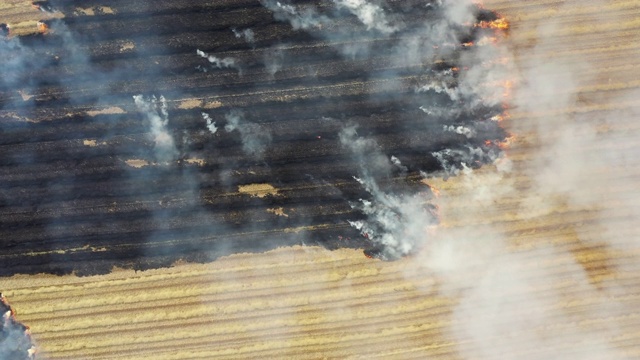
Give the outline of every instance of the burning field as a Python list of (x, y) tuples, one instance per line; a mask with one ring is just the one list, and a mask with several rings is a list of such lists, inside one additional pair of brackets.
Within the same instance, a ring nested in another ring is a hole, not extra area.
[[(633, 1), (486, 2), (484, 6), (468, 1), (367, 1), (361, 0), (287, 1), (254, 0), (146, 2), (142, 1), (57, 1), (43, 2), (8, 1), (0, 45), (6, 60), (0, 67), (0, 139), (2, 286), (38, 340), (40, 357), (53, 359), (160, 358), (406, 358), (631, 359), (640, 356), (638, 257), (638, 175), (636, 169), (639, 72), (633, 61), (640, 53), (636, 38), (640, 5)], [(23, 328), (24, 350), (33, 350)]]
[[(438, 2), (390, 2), (384, 5), (357, 1), (332, 1), (295, 4), (266, 1), (171, 2), (160, 6), (143, 1), (112, 2), (108, 8), (83, 2), (82, 9), (71, 2), (37, 2), (32, 6), (50, 18), (36, 22), (31, 35), (13, 36), (11, 23), (1, 43), (6, 59), (0, 93), (2, 125), (2, 207), (3, 275), (40, 272), (88, 275), (109, 272), (113, 266), (143, 269), (169, 265), (178, 260), (206, 262), (235, 252), (254, 252), (298, 244), (366, 249), (367, 256), (393, 260), (414, 252), (426, 239), (425, 232), (438, 221), (429, 178), (446, 177), (499, 160), (507, 134), (501, 127), (509, 84), (509, 59), (499, 44), (507, 35), (508, 21), (477, 5), (449, 5)], [(274, 190), (261, 196), (239, 190), (248, 186), (268, 186)]]

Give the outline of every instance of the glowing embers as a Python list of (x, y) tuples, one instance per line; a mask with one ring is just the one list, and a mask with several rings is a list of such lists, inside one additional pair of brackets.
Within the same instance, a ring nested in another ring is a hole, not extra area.
[(2, 319), (0, 323), (0, 359), (7, 359), (17, 360), (30, 359), (35, 359), (36, 349), (32, 341), (29, 327), (23, 325), (16, 320), (14, 309), (9, 304), (5, 296), (0, 293), (0, 312), (2, 315)]
[(485, 145), (489, 147), (497, 147), (501, 150), (505, 150), (509, 148), (511, 145), (516, 139), (516, 135), (510, 134), (510, 135), (503, 139), (485, 140)]

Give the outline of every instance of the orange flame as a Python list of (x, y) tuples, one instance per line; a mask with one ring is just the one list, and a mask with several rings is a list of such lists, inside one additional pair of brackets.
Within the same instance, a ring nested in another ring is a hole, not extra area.
[(467, 43), (462, 43), (462, 46), (465, 47), (470, 47), (474, 46), (474, 42), (465, 42)]
[(496, 142), (497, 146), (502, 150), (505, 150), (509, 148), (514, 141), (515, 143), (516, 137), (517, 139), (516, 135), (511, 134), (502, 141)]
[(475, 25), (477, 27), (488, 29), (501, 30), (508, 30), (510, 26), (509, 22), (505, 19), (503, 18), (499, 18), (493, 21), (482, 21)]
[(37, 24), (38, 31), (43, 34), (47, 34), (49, 31), (49, 26), (45, 23), (41, 21), (38, 21)]

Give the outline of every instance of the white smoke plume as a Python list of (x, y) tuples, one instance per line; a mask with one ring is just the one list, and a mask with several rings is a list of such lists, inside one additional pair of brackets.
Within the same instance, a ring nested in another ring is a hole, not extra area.
[(445, 13), (447, 20), (455, 24), (461, 24), (473, 22), (475, 18), (473, 10), (474, 2), (467, 0), (442, 0), (444, 1), (439, 1), (440, 5), (444, 5)]
[(475, 136), (476, 133), (475, 130), (468, 127), (462, 126), (447, 125), (443, 125), (443, 128), (445, 131), (452, 132), (462, 135), (466, 136), (467, 138), (471, 138)]
[(265, 0), (261, 0), (262, 5), (273, 12), (276, 19), (282, 21), (288, 21), (292, 26), (296, 30), (300, 29), (304, 30), (315, 29), (321, 29), (332, 22), (327, 16), (318, 14), (317, 10), (310, 6), (298, 8), (288, 4), (282, 3), (279, 1)]
[(234, 28), (232, 30), (236, 38), (242, 38), (248, 43), (252, 45), (255, 45), (255, 36), (254, 31), (250, 29), (238, 30)]
[(209, 130), (211, 134), (215, 134), (216, 133), (218, 129), (216, 126), (216, 124), (213, 120), (210, 115), (204, 112), (201, 113), (201, 114), (203, 118), (206, 122), (206, 126), (208, 130)]
[(421, 93), (430, 92), (428, 91), (433, 91), (440, 94), (443, 93), (447, 95), (452, 101), (456, 101), (460, 100), (461, 96), (461, 92), (460, 88), (456, 86), (452, 86), (448, 84), (443, 81), (433, 81), (428, 84), (426, 84), (416, 89), (416, 92)]
[(237, 70), (241, 73), (241, 68), (237, 63), (237, 59), (229, 57), (225, 58), (220, 58), (213, 55), (208, 54), (198, 49), (196, 51), (197, 55), (206, 59), (212, 64), (219, 69), (228, 68), (232, 68)]
[(391, 156), (390, 159), (391, 163), (398, 169), (403, 173), (407, 173), (408, 172), (408, 168), (406, 166), (402, 165), (401, 161), (395, 156)]
[(357, 16), (360, 21), (370, 30), (374, 29), (382, 33), (387, 34), (393, 33), (397, 28), (391, 25), (384, 11), (381, 6), (369, 2), (365, 0), (333, 0), (334, 4), (339, 8), (346, 8), (353, 14)]
[(168, 120), (168, 113), (166, 100), (163, 96), (146, 98), (142, 95), (134, 95), (133, 97), (135, 104), (138, 109), (145, 117), (149, 124), (149, 132), (155, 144), (154, 149), (157, 161), (165, 163), (175, 160), (178, 154), (173, 137), (167, 128)]
[(268, 129), (258, 124), (246, 121), (242, 113), (237, 111), (233, 111), (225, 115), (227, 122), (225, 126), (225, 131), (229, 133), (237, 130), (240, 134), (243, 150), (246, 154), (257, 159), (263, 159), (264, 154), (271, 142), (272, 138), (271, 134)]
[(358, 161), (359, 167), (359, 177), (354, 177), (364, 188), (371, 195), (371, 199), (360, 199), (359, 203), (355, 203), (351, 206), (361, 211), (367, 218), (363, 220), (349, 221), (350, 224), (381, 249), (381, 253), (377, 256), (384, 259), (395, 259), (409, 254), (420, 248), (427, 239), (426, 234), (430, 226), (436, 223), (436, 219), (429, 206), (430, 194), (423, 192), (409, 194), (388, 192), (382, 189), (376, 179), (391, 176), (394, 167), (403, 172), (408, 171), (394, 155), (388, 158), (378, 150), (378, 146), (374, 140), (358, 136), (356, 126), (350, 126), (343, 129), (340, 134), (340, 143), (352, 153)]

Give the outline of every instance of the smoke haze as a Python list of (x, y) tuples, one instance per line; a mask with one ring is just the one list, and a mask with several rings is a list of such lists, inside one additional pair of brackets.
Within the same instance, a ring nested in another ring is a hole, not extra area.
[[(309, 3), (262, 0), (262, 4), (279, 23), (251, 19), (241, 27), (223, 16), (206, 30), (170, 20), (159, 29), (151, 25), (121, 56), (127, 59), (127, 67), (113, 66), (113, 55), (67, 34), (69, 27), (51, 25), (64, 59), (40, 49), (39, 39), (0, 41), (0, 49), (10, 54), (2, 65), (3, 115), (20, 124), (5, 124), (4, 144), (25, 143), (2, 154), (5, 167), (32, 166), (26, 174), (2, 173), (8, 185), (2, 190), (5, 224), (3, 235), (15, 243), (38, 243), (53, 239), (39, 263), (57, 262), (45, 271), (71, 273), (75, 254), (90, 257), (89, 245), (106, 246), (124, 237), (132, 240), (116, 250), (135, 269), (172, 264), (178, 256), (204, 262), (235, 251), (257, 251), (291, 244), (339, 243), (333, 226), (356, 239), (348, 246), (365, 247), (368, 256), (389, 260), (408, 255), (405, 277), (433, 278), (432, 286), (419, 289), (422, 295), (449, 298), (454, 309), (446, 317), (446, 337), (461, 358), (594, 359), (632, 358), (617, 346), (624, 343), (626, 328), (637, 328), (633, 296), (624, 286), (638, 272), (638, 198), (636, 133), (637, 95), (600, 63), (590, 63), (581, 51), (594, 47), (587, 26), (575, 36), (567, 23), (591, 21), (604, 29), (617, 21), (615, 14), (578, 21), (583, 7), (603, 4), (565, 1), (532, 22), (532, 28), (516, 27), (508, 32), (483, 26), (497, 19), (469, 1), (381, 1), (337, 0)], [(610, 108), (597, 91), (611, 88), (632, 107)], [(183, 25), (186, 38), (144, 39)], [(83, 130), (79, 138), (65, 135), (58, 123), (71, 124)], [(102, 257), (88, 272), (108, 272), (114, 264)], [(92, 116), (65, 115), (78, 103), (85, 112), (110, 109)], [(611, 67), (633, 68), (635, 58), (611, 59)], [(18, 272), (28, 270), (12, 252), (4, 257)], [(179, 62), (148, 61), (175, 50)], [(276, 229), (283, 229), (282, 240), (264, 239)], [(136, 258), (153, 254), (161, 259), (138, 264)], [(91, 157), (64, 145), (76, 141)], [(59, 72), (35, 76), (53, 63)], [(598, 269), (585, 265), (592, 257), (601, 258)], [(620, 261), (608, 260), (607, 253), (624, 254)], [(35, 120), (55, 116), (55, 125)], [(357, 315), (359, 308), (334, 310)], [(203, 16), (197, 26), (210, 23), (212, 18)], [(295, 319), (294, 305), (283, 312)], [(317, 238), (304, 231), (319, 228)], [(26, 96), (17, 96), (14, 87), (23, 89)], [(146, 96), (150, 91), (167, 97)], [(113, 21), (121, 27), (128, 19)]]
[[(571, 52), (592, 46), (592, 37), (575, 35), (569, 40), (561, 36), (571, 32), (569, 20), (559, 15), (579, 12), (585, 4), (575, 1), (564, 1), (556, 16), (529, 22), (538, 24), (531, 28), (513, 28), (511, 38), (501, 46), (501, 52), (516, 60), (509, 74), (514, 81), (514, 92), (509, 101), (512, 118), (506, 121), (507, 127), (515, 136), (507, 153), (516, 159), (498, 156), (494, 166), (477, 170), (463, 168), (456, 180), (460, 185), (453, 187), (440, 183), (443, 189), (437, 201), (443, 222), (408, 271), (435, 275), (439, 281), (436, 289), (424, 289), (457, 299), (449, 335), (457, 343), (461, 358), (486, 359), (507, 358), (530, 359), (620, 359), (633, 357), (619, 348), (626, 328), (638, 329), (639, 321), (626, 317), (636, 306), (624, 297), (630, 295), (624, 285), (631, 273), (637, 273), (638, 240), (636, 195), (640, 190), (632, 175), (637, 164), (630, 160), (630, 142), (638, 133), (621, 134), (620, 129), (630, 129), (638, 114), (635, 109), (594, 111), (589, 109), (606, 108), (607, 99), (590, 98), (589, 89), (607, 76), (605, 68)], [(628, 255), (615, 262), (607, 261), (604, 271), (590, 268), (583, 263), (585, 256), (600, 256), (600, 252)], [(603, 18), (581, 19), (579, 22), (616, 23), (618, 14)], [(489, 67), (478, 81), (489, 84), (495, 75)], [(455, 17), (468, 18), (463, 7), (456, 6)], [(632, 91), (624, 91), (620, 96), (630, 99), (636, 96)], [(464, 128), (449, 127), (448, 131), (468, 133)], [(574, 221), (575, 216), (591, 219)], [(548, 225), (550, 230), (535, 230)], [(501, 67), (497, 77), (503, 78)]]

